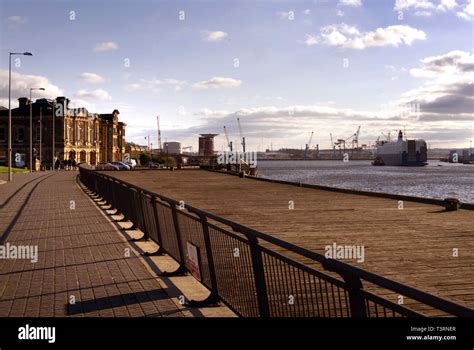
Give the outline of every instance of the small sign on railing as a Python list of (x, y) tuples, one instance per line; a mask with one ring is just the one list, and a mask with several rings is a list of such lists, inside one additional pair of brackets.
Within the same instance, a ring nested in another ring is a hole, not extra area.
[(200, 263), (200, 259), (199, 248), (188, 241), (187, 244), (188, 266), (191, 273), (197, 280), (201, 281)]

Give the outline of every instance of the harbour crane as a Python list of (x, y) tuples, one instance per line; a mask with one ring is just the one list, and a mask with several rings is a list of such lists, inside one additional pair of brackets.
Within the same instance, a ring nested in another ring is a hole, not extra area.
[(245, 137), (243, 136), (240, 120), (238, 117), (237, 119), (239, 130), (241, 141), (242, 149), (245, 154), (246, 151), (246, 144)]
[(161, 153), (162, 151), (162, 150), (161, 133), (159, 117), (159, 115), (157, 115), (157, 128), (158, 144), (158, 152)]
[(232, 141), (229, 141), (228, 133), (225, 125), (224, 127), (224, 131), (228, 147), (229, 147), (230, 152), (234, 151), (233, 150), (233, 146)]
[(331, 145), (333, 152), (333, 156), (335, 159), (336, 155), (335, 144), (333, 141), (332, 133), (330, 133)]
[(355, 134), (354, 133), (353, 144), (353, 148), (354, 150), (354, 145), (356, 150), (360, 149), (359, 148), (359, 137), (361, 126), (358, 126), (358, 128)]
[(188, 147), (183, 147), (182, 149), (183, 151), (187, 149), (190, 149), (190, 153), (193, 153), (193, 146), (186, 146)]
[(304, 153), (304, 159), (307, 159), (308, 154), (309, 150), (309, 149), (311, 146), (312, 139), (314, 134), (314, 131), (312, 131), (308, 142), (306, 145)]

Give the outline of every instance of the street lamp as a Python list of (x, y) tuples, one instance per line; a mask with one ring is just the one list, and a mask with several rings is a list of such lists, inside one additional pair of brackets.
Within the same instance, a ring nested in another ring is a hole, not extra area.
[(32, 108), (32, 91), (35, 90), (39, 90), (43, 91), (46, 89), (44, 88), (30, 88), (30, 173), (32, 172), (33, 166), (33, 144), (32, 137), (33, 133), (32, 131), (33, 127)]
[(19, 53), (14, 53), (10, 52), (9, 55), (9, 107), (8, 130), (8, 181), (12, 181), (12, 124), (11, 103), (11, 56), (14, 55), (20, 55), (31, 56), (33, 55), (29, 52)]

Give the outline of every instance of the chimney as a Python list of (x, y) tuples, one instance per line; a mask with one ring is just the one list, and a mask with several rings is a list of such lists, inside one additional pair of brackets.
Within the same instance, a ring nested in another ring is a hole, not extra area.
[(23, 107), (29, 106), (30, 102), (30, 100), (26, 97), (20, 97), (19, 99), (18, 97), (19, 105), (20, 108)]

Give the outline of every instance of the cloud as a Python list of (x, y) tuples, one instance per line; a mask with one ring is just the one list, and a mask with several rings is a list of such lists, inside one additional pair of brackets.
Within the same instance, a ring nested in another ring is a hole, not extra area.
[(432, 13), (428, 11), (417, 11), (413, 14), (415, 14), (415, 16), (422, 17), (431, 17), (432, 15)]
[(226, 77), (214, 77), (207, 80), (198, 82), (192, 85), (194, 86), (194, 87), (199, 89), (218, 88), (231, 88), (238, 87), (241, 85), (242, 81), (237, 79)]
[(404, 25), (395, 25), (384, 28), (378, 28), (374, 31), (366, 32), (361, 32), (354, 26), (350, 26), (344, 23), (336, 25), (331, 25), (321, 28), (319, 36), (307, 34), (304, 43), (309, 46), (318, 44), (322, 44), (330, 46), (338, 46), (344, 48), (361, 50), (371, 47), (375, 47), (392, 46), (397, 47), (402, 44), (410, 45), (417, 40), (426, 40), (426, 35), (423, 31)]
[(7, 19), (7, 22), (11, 24), (23, 24), (27, 22), (26, 18), (21, 16), (15, 15), (11, 16), (10, 15)]
[(310, 9), (306, 9), (301, 12), (305, 15), (310, 15), (311, 14), (311, 10)]
[(463, 5), (458, 4), (456, 0), (436, 0), (438, 1), (430, 0), (396, 0), (393, 10), (396, 11), (414, 11), (414, 16), (420, 16), (429, 17), (436, 13), (445, 13), (452, 12), (461, 7), (461, 11), (456, 12), (457, 16), (466, 19), (471, 19), (474, 14), (474, 9), (473, 0), (469, 0)]
[[(63, 95), (63, 90), (49, 81), (47, 77), (36, 75), (26, 75), (12, 71), (12, 84), (11, 88), (12, 94), (12, 105), (14, 106), (18, 105), (16, 99), (20, 97), (29, 97), (29, 89), (33, 87), (38, 88), (43, 87), (46, 91), (33, 91), (33, 99), (40, 98), (55, 98)], [(0, 69), (0, 99), (8, 99), (8, 70)]]
[(427, 0), (396, 0), (394, 7), (395, 12), (396, 11), (401, 11), (413, 9), (418, 10), (432, 10), (436, 8), (436, 7), (431, 1)]
[(111, 100), (111, 97), (108, 92), (102, 89), (98, 89), (89, 91), (84, 89), (80, 89), (82, 90), (78, 90), (75, 94), (76, 97), (87, 99), (96, 100), (103, 100), (103, 101), (107, 100)]
[(200, 32), (202, 33), (203, 40), (209, 42), (219, 42), (223, 40), (228, 37), (228, 33), (227, 33), (223, 31), (206, 31), (208, 30)]
[(422, 66), (421, 68), (414, 68), (409, 71), (411, 75), (418, 78), (433, 78), (438, 77), (441, 75), (455, 75), (470, 72), (474, 72), (474, 56), (467, 52), (459, 50), (455, 50), (443, 55), (427, 57), (421, 60)]
[(469, 0), (462, 9), (462, 10), (456, 13), (457, 16), (461, 18), (466, 20), (470, 20), (474, 19), (474, 0)]
[(149, 80), (145, 79), (140, 79), (139, 82), (134, 83), (126, 85), (125, 88), (126, 91), (131, 92), (145, 90), (150, 90), (154, 92), (159, 92), (166, 88), (171, 88), (177, 91), (189, 84), (185, 81), (174, 79), (168, 78), (166, 79), (153, 79)]
[(96, 44), (96, 45), (94, 49), (95, 52), (101, 52), (117, 50), (118, 48), (118, 44), (114, 42), (103, 42)]
[(402, 103), (416, 104), (420, 105), (421, 112), (431, 114), (432, 118), (438, 116), (441, 120), (443, 115), (446, 121), (454, 115), (458, 117), (463, 117), (470, 116), (471, 120), (474, 121), (472, 114), (474, 110), (474, 55), (460, 50), (455, 50), (442, 55), (428, 57), (421, 60), (421, 68), (414, 68), (410, 70), (410, 74), (414, 77), (426, 80), (420, 88), (410, 90), (404, 93), (401, 98)]
[(135, 83), (129, 84), (124, 87), (126, 91), (131, 92), (147, 90), (150, 90), (154, 92), (160, 92), (165, 89), (170, 88), (176, 91), (179, 91), (185, 88), (207, 89), (228, 88), (239, 87), (243, 81), (228, 77), (213, 77), (203, 81), (192, 83), (185, 81), (170, 78), (166, 79), (153, 79), (149, 80), (145, 79), (141, 79)]
[(80, 74), (79, 78), (82, 82), (94, 84), (99, 84), (104, 82), (105, 80), (104, 78), (99, 75), (94, 73), (85, 72), (81, 74)]
[(362, 1), (360, 0), (339, 0), (338, 5), (341, 6), (347, 6), (358, 7), (362, 6)]
[[(281, 11), (277, 12), (277, 17), (278, 15), (280, 19), (285, 20), (293, 20), (295, 16), (295, 15), (294, 11)], [(305, 11), (307, 11), (306, 9)]]

